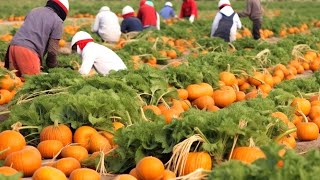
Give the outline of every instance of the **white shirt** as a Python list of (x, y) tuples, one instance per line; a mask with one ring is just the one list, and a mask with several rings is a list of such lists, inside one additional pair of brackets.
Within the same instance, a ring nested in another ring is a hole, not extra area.
[(93, 42), (89, 42), (83, 49), (81, 53), (82, 61), (81, 68), (80, 66), (79, 73), (85, 75), (89, 74), (90, 71), (93, 66), (99, 74), (107, 75), (109, 72), (111, 70), (119, 71), (118, 70), (128, 69), (120, 57), (114, 52), (110, 49), (102, 45)]
[(95, 19), (92, 29), (93, 32), (98, 32), (98, 33), (104, 41), (113, 42), (117, 42), (120, 38), (121, 34), (121, 30), (118, 18), (115, 13), (112, 12), (107, 10), (103, 10), (98, 13)]
[[(211, 37), (213, 37), (213, 35), (217, 29), (220, 21), (222, 18), (222, 14), (226, 15), (227, 16), (231, 16), (234, 12), (234, 11), (231, 6), (225, 6), (217, 13), (214, 19), (211, 30)], [(241, 29), (242, 25), (239, 17), (237, 13), (236, 12), (233, 18), (233, 24), (230, 30), (230, 42), (236, 40), (236, 35), (237, 29)]]

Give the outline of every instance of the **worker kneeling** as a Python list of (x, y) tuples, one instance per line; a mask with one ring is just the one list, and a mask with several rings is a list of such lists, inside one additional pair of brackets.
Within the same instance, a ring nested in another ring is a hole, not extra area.
[(93, 42), (93, 39), (89, 33), (82, 31), (78, 31), (73, 37), (71, 43), (72, 50), (75, 51), (81, 56), (82, 62), (81, 66), (79, 70), (79, 73), (83, 75), (88, 75), (90, 72), (92, 68), (94, 68), (96, 72), (103, 75), (108, 75), (111, 70), (115, 70), (115, 71), (127, 69), (126, 65), (124, 63), (118, 55), (110, 49), (102, 45)]

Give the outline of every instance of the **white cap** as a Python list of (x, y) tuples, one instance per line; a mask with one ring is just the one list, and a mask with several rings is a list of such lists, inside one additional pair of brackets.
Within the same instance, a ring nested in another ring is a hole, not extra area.
[(148, 6), (154, 7), (154, 3), (152, 2), (153, 1), (147, 0), (145, 4), (150, 5)]
[(134, 11), (134, 9), (130, 6), (126, 5), (128, 6), (125, 6), (122, 10), (122, 15), (128, 14), (129, 13), (133, 13)]
[(76, 33), (73, 37), (71, 43), (71, 47), (79, 41), (82, 40), (89, 39), (93, 39), (90, 34), (84, 31), (80, 31)]
[(110, 11), (110, 8), (108, 6), (104, 6), (102, 7), (101, 7), (99, 12), (106, 11)]
[(224, 4), (232, 5), (231, 4), (229, 0), (220, 0), (218, 4), (218, 8), (219, 8)]
[(54, 2), (58, 4), (62, 9), (63, 7), (63, 9), (66, 13), (67, 14), (69, 10), (69, 4), (68, 0), (53, 0)]
[(172, 7), (173, 6), (171, 2), (166, 2), (165, 5), (168, 6)]

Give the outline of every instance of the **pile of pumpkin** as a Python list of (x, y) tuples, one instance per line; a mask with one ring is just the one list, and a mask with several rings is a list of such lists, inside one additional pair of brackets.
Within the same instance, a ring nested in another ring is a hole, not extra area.
[[(16, 93), (16, 92), (23, 84), (20, 78), (14, 75), (14, 73), (9, 72), (1, 75), (0, 76), (0, 105), (6, 104), (13, 99), (13, 98)], [(2, 68), (3, 72), (7, 71), (6, 70)]]
[(78, 13), (76, 14), (75, 14), (71, 17), (76, 18), (95, 18), (95, 16), (89, 13)]
[(13, 36), (9, 33), (5, 34), (0, 36), (0, 41), (9, 42), (12, 40)]
[(290, 34), (295, 34), (305, 32), (309, 29), (308, 25), (305, 23), (304, 23), (299, 26), (295, 26), (288, 28), (284, 28), (280, 30), (279, 35), (281, 37), (285, 37)]
[[(72, 180), (76, 180), (80, 177), (83, 179), (100, 180), (100, 174), (94, 170), (87, 168), (81, 168), (81, 162), (89, 158), (95, 157), (101, 154), (105, 154), (111, 152), (116, 146), (113, 142), (113, 132), (124, 126), (122, 123), (116, 122), (113, 123), (114, 128), (112, 134), (111, 132), (99, 131), (89, 126), (82, 126), (75, 130), (74, 135), (68, 126), (55, 122), (55, 123), (42, 129), (40, 133), (40, 142), (36, 148), (32, 146), (26, 145), (26, 139), (20, 134), (19, 130), (36, 127), (21, 126), (21, 124), (17, 123), (12, 126), (13, 130), (7, 130), (0, 133), (0, 159), (4, 161), (4, 166), (0, 168), (0, 174), (9, 175), (22, 171), (23, 177), (31, 177), (36, 180), (49, 179), (59, 180), (68, 177)], [(41, 159), (45, 159), (48, 161), (43, 163)], [(92, 153), (90, 157), (88, 153)]]
[(6, 19), (10, 22), (15, 21), (24, 21), (25, 17), (26, 16), (11, 16)]

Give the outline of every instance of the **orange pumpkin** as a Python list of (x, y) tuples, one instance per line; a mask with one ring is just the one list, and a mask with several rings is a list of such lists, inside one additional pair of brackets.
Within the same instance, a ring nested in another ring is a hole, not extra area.
[(162, 180), (166, 180), (175, 179), (176, 177), (175, 173), (169, 170), (165, 170), (162, 177)]
[(44, 166), (35, 171), (35, 172), (32, 177), (33, 180), (67, 180), (67, 178), (63, 172), (55, 168), (47, 166)]
[(14, 89), (15, 87), (15, 83), (13, 78), (11, 78), (11, 76), (7, 74), (8, 75), (3, 76), (0, 80), (0, 89), (5, 89), (10, 91)]
[(296, 125), (297, 129), (297, 138), (302, 141), (307, 141), (316, 140), (318, 137), (319, 133), (319, 129), (317, 125), (315, 123), (311, 122), (301, 122)]
[(320, 106), (312, 106), (309, 113), (309, 116), (312, 120), (318, 117), (320, 117)]
[(46, 140), (41, 142), (40, 142), (37, 147), (37, 148), (41, 154), (42, 157), (45, 158), (52, 158), (64, 147), (62, 143), (63, 142), (61, 142), (57, 140)]
[(88, 153), (87, 149), (82, 146), (78, 145), (73, 145), (75, 146), (68, 146), (63, 148), (61, 152), (61, 156), (65, 158), (67, 157), (71, 157), (76, 159), (80, 162), (85, 159), (89, 156)]
[(26, 142), (24, 137), (18, 132), (11, 130), (6, 130), (0, 133), (0, 151), (4, 151), (1, 153), (0, 154), (0, 159), (5, 159), (10, 153), (15, 152), (21, 150), (26, 146)]
[(146, 180), (157, 180), (162, 178), (164, 171), (164, 165), (162, 162), (162, 161), (155, 157), (149, 156), (141, 159), (136, 166), (136, 168), (137, 174), (139, 178), (137, 179)]
[(56, 121), (54, 125), (46, 126), (48, 127), (43, 128), (40, 134), (40, 141), (51, 140), (57, 140), (62, 142), (64, 146), (69, 144), (72, 143), (72, 133), (69, 127), (63, 124), (58, 124)]
[(212, 112), (214, 112), (220, 110), (220, 108), (218, 106), (212, 105), (207, 107), (207, 111)]
[(189, 85), (186, 89), (188, 92), (188, 99), (193, 100), (198, 98), (202, 96), (212, 96), (213, 92), (213, 89), (211, 85), (205, 83), (202, 83), (198, 84), (193, 84)]
[(224, 71), (220, 73), (219, 76), (220, 80), (225, 83), (226, 86), (230, 86), (238, 84), (238, 83), (237, 79), (233, 73), (225, 71)]
[(129, 174), (122, 174), (117, 176), (116, 177), (114, 180), (136, 180), (138, 179), (133, 176)]
[(161, 114), (161, 110), (156, 106), (152, 105), (147, 105), (143, 107), (143, 110), (146, 111), (148, 109), (152, 110), (154, 113), (154, 114), (159, 115)]
[(311, 108), (311, 104), (307, 99), (303, 98), (294, 98), (292, 103), (291, 104), (292, 107), (295, 107), (295, 113), (296, 115), (300, 115), (300, 114), (299, 110), (300, 111), (305, 115), (307, 116), (310, 112)]
[(100, 180), (101, 178), (100, 179), (100, 174), (93, 170), (88, 168), (79, 168), (81, 169), (77, 169), (73, 171), (70, 175), (69, 180), (88, 180), (86, 179), (95, 180)]
[(262, 84), (263, 84), (264, 80), (264, 74), (263, 74), (260, 72), (254, 72), (254, 75), (249, 77), (248, 80), (248, 81), (251, 85), (258, 86)]
[[(2, 167), (0, 167), (0, 174), (3, 175), (8, 176), (13, 175), (18, 173), (19, 172), (11, 167), (5, 166)], [(21, 179), (20, 177), (19, 179)]]
[(262, 150), (258, 147), (236, 147), (233, 152), (231, 158), (232, 159), (241, 161), (245, 163), (250, 164), (256, 160), (261, 158), (265, 158), (266, 157)]
[(77, 169), (81, 168), (81, 166), (79, 162), (79, 161), (74, 158), (70, 157), (66, 157), (68, 158), (64, 158), (60, 159), (53, 164), (52, 167), (53, 167), (60, 170), (61, 171), (67, 176), (68, 176), (72, 173), (71, 172)]
[(74, 142), (79, 144), (80, 145), (84, 147), (88, 150), (89, 150), (90, 143), (90, 139), (92, 135), (93, 134), (98, 132), (93, 128), (89, 126), (83, 126), (79, 127), (75, 132), (74, 135), (73, 139), (74, 137)]
[(90, 140), (89, 151), (93, 153), (93, 152), (102, 151), (106, 153), (107, 152), (111, 150), (112, 148), (112, 147), (109, 141), (103, 136), (97, 132), (91, 135)]
[(172, 120), (174, 118), (178, 118), (180, 114), (177, 110), (173, 109), (166, 109), (162, 111), (162, 114), (165, 118), (166, 123), (169, 124)]
[(281, 112), (273, 112), (271, 115), (271, 116), (281, 120), (285, 123), (288, 123), (289, 121), (288, 117), (286, 117), (288, 116)]
[(246, 94), (242, 91), (238, 91), (237, 93), (236, 91), (236, 99), (237, 103), (238, 101), (242, 101), (246, 99), (245, 98)]
[(17, 170), (22, 172), (24, 175), (24, 177), (28, 177), (32, 175), (37, 169), (41, 167), (41, 165), (42, 161), (40, 152), (34, 147), (30, 146), (27, 146), (22, 149), (22, 150), (14, 152), (10, 154), (6, 157), (4, 165), (9, 166)]
[(119, 122), (114, 122), (112, 123), (113, 125), (113, 130), (115, 131), (121, 128), (125, 127), (125, 125), (123, 123)]
[(192, 105), (195, 106), (200, 109), (207, 109), (208, 106), (210, 106), (214, 105), (214, 101), (212, 97), (208, 96), (203, 96), (201, 97), (200, 97), (196, 99), (193, 102), (192, 100)]
[(225, 89), (221, 89), (214, 91), (213, 97), (215, 105), (221, 108), (225, 107), (231, 104), (236, 101), (236, 94), (233, 88), (227, 88)]
[(290, 146), (291, 148), (295, 148), (297, 144), (296, 145), (296, 141), (294, 137), (290, 135), (286, 136), (285, 136), (278, 140), (277, 143), (282, 144), (286, 144)]
[(185, 89), (177, 89), (178, 94), (179, 98), (184, 100), (188, 99), (188, 91)]
[(137, 168), (134, 168), (130, 170), (129, 174), (138, 179), (138, 175), (136, 169)]
[(212, 163), (211, 156), (206, 152), (189, 152), (187, 156), (187, 158), (185, 166), (183, 170), (183, 175), (187, 175), (187, 174), (191, 173), (200, 168), (202, 168), (205, 170), (211, 170), (212, 168)]

